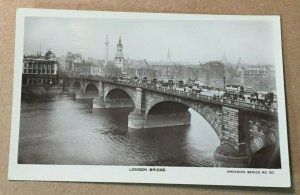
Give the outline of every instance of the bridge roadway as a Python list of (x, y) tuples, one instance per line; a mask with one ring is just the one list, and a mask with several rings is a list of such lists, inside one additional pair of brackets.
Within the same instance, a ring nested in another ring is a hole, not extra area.
[(226, 100), (222, 98), (203, 95), (190, 92), (181, 91), (168, 89), (167, 87), (162, 87), (150, 86), (146, 84), (142, 83), (143, 84), (125, 82), (123, 81), (115, 81), (112, 79), (103, 77), (95, 76), (73, 76), (72, 78), (89, 80), (92, 81), (100, 81), (113, 84), (116, 84), (132, 88), (139, 88), (160, 93), (169, 95), (190, 100), (198, 101), (210, 104), (212, 104), (229, 107), (229, 108), (238, 109), (252, 113), (259, 113), (275, 117), (277, 117), (277, 109), (274, 105), (270, 106), (259, 105), (254, 103), (247, 103), (243, 101), (237, 100), (230, 100), (228, 99)]

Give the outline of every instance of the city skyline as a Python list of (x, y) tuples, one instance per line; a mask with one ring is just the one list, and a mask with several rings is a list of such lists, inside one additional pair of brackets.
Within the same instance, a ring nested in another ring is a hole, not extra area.
[[(223, 60), (225, 55), (229, 62), (233, 63), (237, 63), (241, 57), (242, 63), (255, 64), (270, 64), (274, 65), (273, 44), (272, 37), (268, 36), (271, 32), (273, 28), (271, 22), (259, 21), (171, 21), (140, 20), (116, 19), (85, 19), (63, 18), (35, 18), (29, 17), (25, 19), (24, 48), (24, 54), (34, 54), (41, 49), (42, 54), (50, 49), (58, 56), (63, 56), (69, 51), (82, 54), (84, 58), (90, 57), (101, 60), (105, 59), (105, 47), (106, 35), (108, 35), (109, 47), (108, 51), (109, 60), (113, 60), (115, 56), (117, 43), (121, 35), (124, 51), (124, 57), (132, 59), (146, 59), (150, 61), (162, 61), (167, 60), (170, 54), (171, 61), (189, 62), (195, 64), (218, 60)], [(184, 48), (186, 44), (190, 47), (188, 49)], [(156, 30), (149, 33), (152, 28)]]

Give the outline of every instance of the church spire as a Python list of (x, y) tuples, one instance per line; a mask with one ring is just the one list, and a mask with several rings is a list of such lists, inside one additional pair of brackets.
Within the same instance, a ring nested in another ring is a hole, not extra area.
[(121, 42), (121, 34), (119, 37), (119, 44), (123, 44)]
[(121, 35), (119, 38), (119, 41), (117, 45), (117, 50), (115, 58), (115, 63), (117, 67), (123, 69), (124, 65), (123, 49), (123, 46), (121, 42)]

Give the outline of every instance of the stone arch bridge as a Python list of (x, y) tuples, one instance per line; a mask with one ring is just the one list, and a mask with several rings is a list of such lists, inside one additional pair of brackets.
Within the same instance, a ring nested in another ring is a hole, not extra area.
[(109, 108), (130, 107), (134, 108), (128, 117), (128, 128), (133, 129), (181, 125), (189, 125), (191, 116), (188, 110), (190, 107), (200, 114), (211, 126), (220, 140), (221, 145), (216, 150), (214, 155), (216, 167), (251, 167), (251, 160), (258, 152), (270, 146), (275, 146), (278, 150), (278, 120), (276, 108), (269, 108), (238, 102), (226, 102), (221, 99), (216, 99), (211, 97), (191, 94), (185, 92), (173, 91), (163, 88), (156, 88), (115, 81), (103, 78), (67, 78), (68, 82), (68, 86), (64, 86), (72, 93), (76, 93), (76, 98), (93, 98), (93, 108)]

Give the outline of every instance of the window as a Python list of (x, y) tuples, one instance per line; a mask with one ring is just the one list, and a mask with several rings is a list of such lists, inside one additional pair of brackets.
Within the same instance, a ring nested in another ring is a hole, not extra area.
[(46, 72), (46, 68), (47, 68), (46, 64), (43, 64), (43, 71), (42, 71), (44, 75)]

